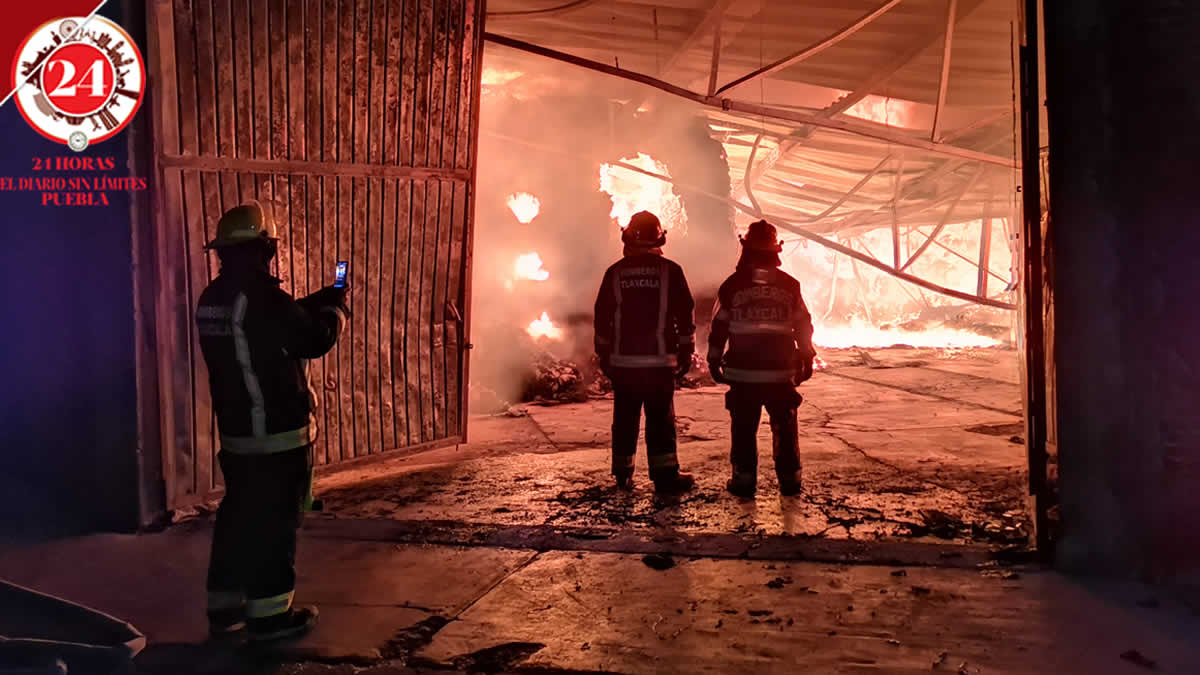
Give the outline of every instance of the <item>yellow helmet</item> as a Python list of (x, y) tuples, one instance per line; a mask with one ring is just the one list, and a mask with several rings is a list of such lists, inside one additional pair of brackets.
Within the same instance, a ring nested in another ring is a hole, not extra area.
[(208, 249), (227, 247), (259, 239), (268, 239), (273, 240), (278, 238), (274, 220), (269, 211), (256, 201), (250, 201), (224, 212), (217, 225), (217, 236), (204, 247)]

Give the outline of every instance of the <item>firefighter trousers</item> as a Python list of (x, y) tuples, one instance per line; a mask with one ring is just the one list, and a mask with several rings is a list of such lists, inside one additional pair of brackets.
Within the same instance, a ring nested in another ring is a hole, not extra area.
[(218, 456), (225, 483), (225, 493), (217, 512), (207, 580), (210, 617), (245, 606), (245, 615), (251, 619), (264, 619), (285, 613), (290, 609), (295, 582), (294, 563), (303, 502), (310, 488), (311, 444), (291, 450), (268, 454), (235, 454), (223, 449)]
[(618, 478), (633, 475), (642, 409), (645, 411), (645, 434), (650, 477), (652, 481), (672, 480), (679, 472), (673, 399), (675, 383), (673, 370), (669, 368), (613, 368), (614, 402), (612, 432), (612, 474)]
[(781, 484), (800, 481), (801, 466), (799, 455), (797, 410), (803, 398), (790, 383), (775, 384), (732, 384), (726, 395), (726, 407), (731, 417), (731, 462), (734, 481), (747, 487), (756, 485), (758, 460), (757, 437), (762, 408), (766, 408), (771, 424), (775, 470)]

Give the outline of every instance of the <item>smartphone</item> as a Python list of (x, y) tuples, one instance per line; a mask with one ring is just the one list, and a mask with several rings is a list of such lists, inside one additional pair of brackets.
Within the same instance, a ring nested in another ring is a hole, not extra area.
[(345, 288), (349, 263), (346, 261), (339, 261), (336, 266), (334, 288)]

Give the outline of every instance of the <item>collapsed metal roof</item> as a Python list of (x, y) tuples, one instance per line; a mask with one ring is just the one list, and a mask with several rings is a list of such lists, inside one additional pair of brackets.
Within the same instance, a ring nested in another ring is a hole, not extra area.
[[(706, 112), (713, 135), (724, 144), (731, 169), (734, 205), (744, 219), (765, 216), (796, 234), (813, 239), (895, 274), (902, 274), (947, 224), (1016, 217), (1016, 106), (1014, 64), (1018, 32), (1016, 3), (1006, 0), (656, 0), (490, 0), (486, 29), (490, 59), (530, 53), (645, 84), (639, 106), (662, 94), (690, 100)], [(845, 244), (855, 233), (882, 228), (930, 240), (881, 261)], [(953, 295), (995, 305), (986, 298), (959, 292)]]

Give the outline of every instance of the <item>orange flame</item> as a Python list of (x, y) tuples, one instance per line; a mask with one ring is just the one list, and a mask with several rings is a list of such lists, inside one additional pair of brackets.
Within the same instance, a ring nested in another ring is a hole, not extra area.
[(550, 278), (550, 273), (542, 268), (543, 262), (537, 252), (530, 253), (519, 255), (515, 263), (515, 275), (519, 279), (538, 281), (544, 281)]
[[(609, 194), (613, 204), (610, 215), (624, 229), (633, 214), (644, 210), (656, 214), (665, 229), (686, 234), (687, 216), (681, 200), (669, 183), (626, 168), (605, 163), (600, 168), (600, 190)], [(621, 162), (664, 176), (670, 176), (666, 165), (647, 154), (639, 152), (637, 158), (621, 158)]]
[(528, 193), (522, 192), (510, 195), (507, 200), (508, 206), (520, 223), (527, 224), (537, 217), (540, 211), (540, 200), (536, 197)]
[(549, 317), (547, 312), (542, 312), (540, 318), (530, 323), (526, 330), (529, 335), (535, 339), (543, 338), (558, 341), (563, 339), (563, 330), (554, 324)]
[[(960, 300), (929, 293), (867, 266), (855, 265), (837, 253), (817, 245), (795, 240), (785, 242), (783, 269), (805, 283), (805, 296), (814, 317), (814, 344), (828, 348), (879, 348), (902, 344), (920, 348), (977, 348), (998, 346), (1004, 341), (945, 323), (947, 317), (955, 315)], [(910, 267), (914, 274), (969, 293), (976, 290), (978, 270), (967, 257), (980, 249), (982, 225), (978, 220), (944, 226), (938, 237), (938, 245), (930, 245)], [(992, 228), (990, 271), (995, 274), (990, 280), (988, 294), (995, 297), (1006, 285), (1003, 279), (1011, 277), (1012, 258), (1002, 220)], [(885, 227), (848, 238), (833, 237), (844, 244), (888, 262), (893, 258), (891, 229)], [(900, 260), (906, 260), (933, 230), (932, 226), (913, 229), (902, 236)], [(922, 317), (932, 317), (913, 323), (911, 330), (907, 324)], [(836, 292), (837, 300), (831, 301), (830, 292)]]

